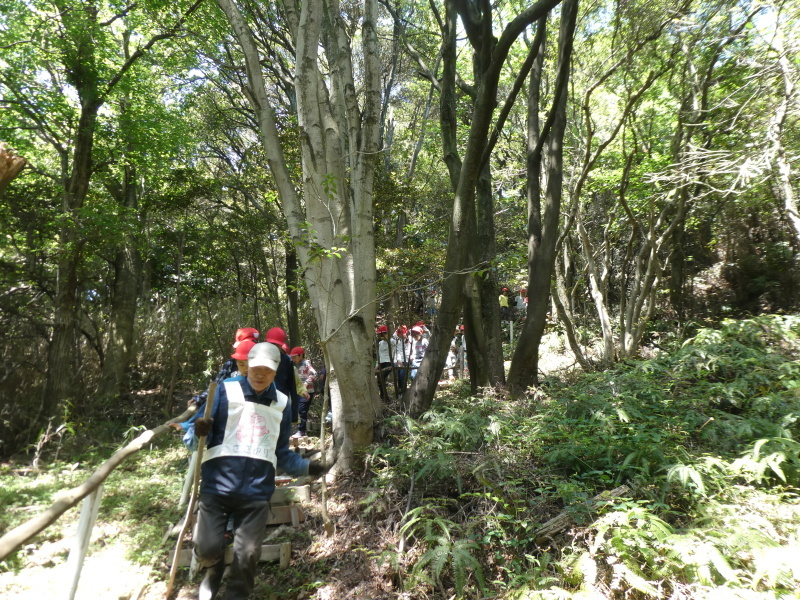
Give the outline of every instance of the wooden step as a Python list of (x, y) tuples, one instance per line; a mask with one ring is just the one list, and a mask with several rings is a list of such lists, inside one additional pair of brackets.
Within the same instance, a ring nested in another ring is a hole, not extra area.
[(310, 486), (308, 485), (288, 485), (277, 487), (271, 499), (271, 505), (280, 505), (287, 504), (294, 502), (311, 501)]
[(269, 517), (267, 521), (267, 525), (286, 524), (291, 523), (294, 527), (298, 527), (301, 522), (305, 520), (305, 514), (299, 504), (286, 504), (284, 505), (271, 505)]
[[(291, 542), (284, 542), (280, 544), (268, 544), (262, 545), (259, 562), (279, 561), (281, 568), (288, 568), (291, 558)], [(191, 565), (193, 552), (192, 548), (185, 548), (180, 551), (178, 567), (186, 567)], [(225, 564), (230, 564), (233, 559), (233, 547), (228, 547), (225, 552)]]

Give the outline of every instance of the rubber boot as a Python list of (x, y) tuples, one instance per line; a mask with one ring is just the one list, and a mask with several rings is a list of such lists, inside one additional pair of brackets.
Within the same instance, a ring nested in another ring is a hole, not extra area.
[(223, 561), (217, 562), (217, 564), (207, 568), (205, 575), (200, 585), (199, 590), (198, 600), (213, 600), (216, 596), (220, 586), (224, 572), (225, 566)]

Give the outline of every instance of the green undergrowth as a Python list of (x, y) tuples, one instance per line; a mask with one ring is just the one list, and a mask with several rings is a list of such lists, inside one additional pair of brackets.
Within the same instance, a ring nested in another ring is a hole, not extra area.
[[(409, 507), (401, 522), (402, 548), (387, 546), (379, 559), (389, 562), (404, 588), (436, 598), (759, 598), (798, 598), (800, 586), (800, 430), (800, 318), (792, 316), (766, 316), (724, 323), (717, 329), (703, 330), (676, 349), (650, 360), (627, 362), (607, 371), (582, 375), (570, 381), (549, 380), (528, 398), (513, 400), (491, 393), (477, 399), (455, 390), (438, 397), (435, 408), (418, 421), (395, 416), (393, 437), (373, 453), (374, 492), (363, 505), (378, 520), (389, 505), (376, 500), (389, 497)], [(562, 512), (570, 518), (571, 526), (548, 537), (536, 532), (543, 523)], [(615, 489), (618, 495), (593, 502), (595, 495)]]
[[(160, 555), (166, 556), (168, 550), (162, 540), (168, 524), (177, 522), (183, 514), (177, 505), (184, 479), (188, 455), (185, 449), (167, 436), (162, 436), (120, 465), (104, 482), (101, 503), (89, 553), (117, 539), (123, 539), (128, 549), (126, 558), (135, 564), (149, 564)], [(5, 533), (41, 512), (53, 503), (58, 492), (78, 486), (118, 448), (109, 445), (100, 444), (66, 460), (43, 460), (39, 469), (31, 470), (28, 463), (5, 463), (0, 468), (0, 532)], [(30, 544), (39, 547), (46, 542), (54, 543), (54, 555), (48, 559), (54, 565), (66, 561), (70, 543), (80, 511), (80, 503), (32, 540)], [(0, 563), (0, 570), (25, 568), (26, 564), (25, 550)]]

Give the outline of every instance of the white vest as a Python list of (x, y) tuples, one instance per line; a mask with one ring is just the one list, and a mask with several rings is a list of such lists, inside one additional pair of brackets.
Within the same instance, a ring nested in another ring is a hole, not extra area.
[(203, 456), (203, 462), (214, 458), (228, 456), (245, 457), (268, 461), (275, 465), (277, 464), (275, 452), (284, 410), (288, 401), (288, 397), (276, 389), (277, 401), (267, 405), (245, 401), (241, 385), (236, 381), (224, 381), (228, 402), (228, 414), (225, 432), (222, 443), (206, 450)]

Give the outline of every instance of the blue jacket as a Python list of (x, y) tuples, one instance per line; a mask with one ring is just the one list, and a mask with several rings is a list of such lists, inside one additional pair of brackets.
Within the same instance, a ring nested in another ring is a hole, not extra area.
[[(270, 500), (275, 488), (275, 465), (267, 461), (254, 458), (233, 456), (221, 456), (203, 462), (201, 492), (250, 500)], [(298, 476), (308, 474), (308, 461), (289, 449), (289, 442), (291, 431), (291, 406), (288, 402), (283, 412), (278, 439), (275, 451), (278, 466), (290, 474)], [(217, 388), (211, 415), (214, 421), (211, 431), (207, 437), (207, 447), (212, 448), (222, 443), (227, 423), (228, 407), (227, 391), (223, 384)], [(241, 385), (245, 401), (268, 405), (277, 400), (276, 387), (274, 383), (258, 396), (245, 377), (239, 376), (225, 380), (229, 382), (236, 381)], [(192, 434), (191, 442), (186, 444), (192, 449), (197, 447), (199, 439)]]

